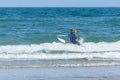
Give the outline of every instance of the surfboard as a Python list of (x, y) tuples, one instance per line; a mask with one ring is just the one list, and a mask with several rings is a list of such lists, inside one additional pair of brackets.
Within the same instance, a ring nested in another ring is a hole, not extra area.
[(57, 38), (60, 42), (65, 44), (67, 42), (63, 39), (58, 37)]
[[(66, 41), (63, 39), (59, 37), (57, 37), (58, 41), (64, 44), (66, 44)], [(79, 42), (74, 45), (81, 45)]]

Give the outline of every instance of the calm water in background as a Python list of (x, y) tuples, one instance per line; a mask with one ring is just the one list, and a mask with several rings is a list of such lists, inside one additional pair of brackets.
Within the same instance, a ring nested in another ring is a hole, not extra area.
[[(120, 65), (120, 12), (120, 8), (0, 8), (0, 65), (3, 66), (15, 66), (13, 65), (22, 66), (20, 65), (27, 66), (31, 65), (38, 66), (50, 66), (93, 66), (114, 65)], [(82, 46), (77, 46), (70, 44), (65, 45), (65, 44), (60, 43), (57, 39), (57, 37), (60, 37), (64, 39), (67, 39), (67, 35), (69, 32), (70, 28), (74, 28), (78, 31), (77, 35), (81, 42)]]

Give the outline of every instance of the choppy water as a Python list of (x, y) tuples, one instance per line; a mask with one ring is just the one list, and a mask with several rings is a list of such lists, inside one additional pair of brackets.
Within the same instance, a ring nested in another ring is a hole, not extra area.
[[(0, 66), (54, 66), (94, 66), (113, 65), (120, 65), (120, 12), (120, 8), (0, 8)], [(66, 45), (61, 43), (57, 40), (57, 36), (62, 38), (67, 39), (67, 35), (69, 31), (72, 27), (73, 28), (77, 29), (77, 35), (82, 45), (80, 46), (69, 44)]]

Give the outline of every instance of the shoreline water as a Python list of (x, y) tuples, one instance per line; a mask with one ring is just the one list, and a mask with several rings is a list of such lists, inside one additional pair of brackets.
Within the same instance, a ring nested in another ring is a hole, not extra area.
[(97, 67), (95, 68), (99, 67), (97, 68), (102, 67), (120, 67), (120, 65), (106, 65), (96, 66), (92, 65), (94, 66), (75, 66), (74, 65), (72, 66), (73, 65), (69, 66), (65, 65), (67, 66), (63, 65), (65, 66), (61, 65), (57, 66), (51, 65), (46, 66), (48, 65), (29, 65), (27, 66), (0, 66), (0, 70), (5, 69), (28, 69), (37, 68), (35, 69), (44, 68), (49, 68), (47, 69), (52, 68), (88, 68)]
[(58, 68), (29, 68), (25, 69), (27, 68), (19, 69), (0, 69), (0, 76), (2, 80), (22, 80), (20, 79), (25, 80), (84, 80), (82, 79), (87, 80), (119, 80), (120, 78), (120, 66), (107, 66), (103, 67), (85, 67), (69, 68), (62, 68), (64, 67)]

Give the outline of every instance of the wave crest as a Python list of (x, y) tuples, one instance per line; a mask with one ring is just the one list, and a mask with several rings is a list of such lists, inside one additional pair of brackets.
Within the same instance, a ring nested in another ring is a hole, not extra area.
[(103, 42), (96, 43), (90, 42), (85, 42), (80, 46), (75, 45), (71, 44), (63, 44), (54, 42), (52, 43), (33, 44), (29, 45), (6, 45), (0, 46), (0, 58), (2, 59), (6, 59), (7, 57), (7, 59), (11, 58), (20, 59), (22, 58), (27, 59), (75, 59), (86, 58), (90, 59), (95, 57), (102, 58), (120, 59), (120, 41), (116, 42), (111, 42), (113, 43)]

